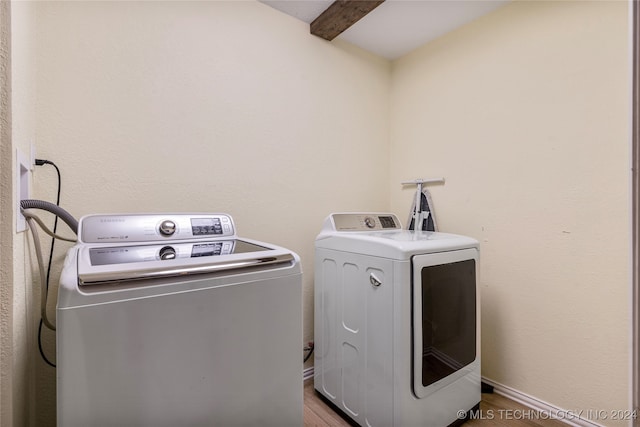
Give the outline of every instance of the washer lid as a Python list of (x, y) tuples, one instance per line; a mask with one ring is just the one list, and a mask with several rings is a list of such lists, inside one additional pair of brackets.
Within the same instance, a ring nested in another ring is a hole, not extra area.
[(479, 244), (474, 238), (447, 233), (401, 230), (394, 231), (346, 232), (321, 233), (316, 240), (315, 244), (316, 248), (322, 248), (368, 255), (400, 260), (408, 260), (414, 255), (456, 250), (470, 248), (478, 248)]
[(276, 264), (295, 264), (296, 255), (283, 248), (249, 240), (231, 239), (225, 240), (172, 241), (161, 244), (116, 245), (112, 244), (80, 245), (78, 252), (78, 285), (103, 284), (135, 280), (164, 278), (217, 272), (227, 270), (236, 270), (259, 267)]

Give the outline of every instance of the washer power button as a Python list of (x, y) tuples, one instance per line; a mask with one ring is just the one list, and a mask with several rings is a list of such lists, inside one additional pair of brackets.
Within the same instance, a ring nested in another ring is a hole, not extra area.
[(159, 226), (159, 233), (165, 236), (170, 236), (174, 234), (176, 230), (176, 223), (170, 220), (163, 220)]

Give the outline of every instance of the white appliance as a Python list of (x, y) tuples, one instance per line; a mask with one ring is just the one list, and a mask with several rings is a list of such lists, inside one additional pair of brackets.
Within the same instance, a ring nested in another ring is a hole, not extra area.
[(57, 418), (59, 427), (114, 426), (301, 426), (303, 418), (301, 271), (298, 256), (289, 250), (266, 243), (236, 237), (233, 219), (225, 214), (86, 215), (79, 222), (79, 243), (68, 252), (61, 278), (57, 309)]
[(331, 404), (360, 425), (376, 427), (405, 426), (443, 427), (462, 423), (472, 410), (478, 409), (481, 396), (479, 320), (480, 316), (479, 295), (476, 282), (479, 258), (479, 242), (467, 237), (443, 233), (403, 230), (397, 217), (392, 214), (366, 213), (334, 213), (327, 218), (315, 243), (315, 356), (314, 377), (315, 389)]

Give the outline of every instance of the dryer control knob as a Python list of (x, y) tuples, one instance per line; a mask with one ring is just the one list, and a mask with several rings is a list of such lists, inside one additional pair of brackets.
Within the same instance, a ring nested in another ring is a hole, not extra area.
[(171, 260), (176, 258), (176, 251), (173, 247), (169, 246), (164, 246), (166, 247), (161, 248), (159, 252), (159, 256), (160, 260)]
[(166, 220), (161, 223), (159, 227), (159, 231), (162, 235), (166, 236), (170, 236), (174, 234), (176, 230), (176, 223), (170, 220)]
[(375, 228), (376, 223), (374, 218), (367, 216), (369, 217), (365, 217), (364, 222), (367, 228)]

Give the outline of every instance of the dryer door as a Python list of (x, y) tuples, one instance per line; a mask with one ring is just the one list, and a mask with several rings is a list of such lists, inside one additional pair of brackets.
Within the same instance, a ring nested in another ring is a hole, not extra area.
[(416, 397), (423, 398), (453, 382), (471, 371), (475, 365), (473, 361), (479, 360), (478, 317), (479, 313), (476, 280), (479, 256), (476, 248), (462, 250), (412, 256), (413, 372), (413, 390)]

